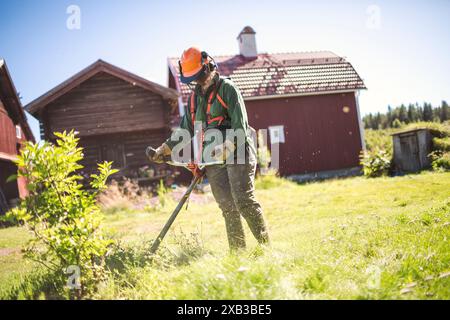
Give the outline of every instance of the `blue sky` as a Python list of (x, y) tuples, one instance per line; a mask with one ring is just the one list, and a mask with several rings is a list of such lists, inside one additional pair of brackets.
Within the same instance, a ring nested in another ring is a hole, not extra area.
[[(1, 0), (0, 5), (0, 56), (6, 60), (17, 89), (20, 93), (24, 105), (100, 58), (155, 82), (167, 85), (167, 56), (180, 56), (184, 48), (196, 45), (208, 51), (211, 55), (238, 54), (237, 34), (247, 24), (256, 30), (258, 52), (284, 52), (329, 50), (348, 58), (370, 89), (361, 93), (360, 104), (362, 114), (386, 110), (388, 104), (395, 106), (402, 103), (430, 101), (436, 106), (442, 100), (450, 100), (450, 0), (420, 1), (293, 1), (288, 0), (222, 1), (186, 1), (52, 0), (34, 0), (9, 1)], [(69, 5), (78, 5), (81, 11), (81, 29), (69, 30), (65, 24), (69, 16), (66, 11)], [(34, 134), (39, 137), (37, 121), (29, 115)]]

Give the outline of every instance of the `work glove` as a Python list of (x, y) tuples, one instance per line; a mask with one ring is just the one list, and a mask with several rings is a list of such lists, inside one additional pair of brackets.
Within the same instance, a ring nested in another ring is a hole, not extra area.
[(199, 177), (203, 176), (204, 172), (204, 171), (200, 169), (198, 165), (196, 163), (190, 162), (187, 166), (187, 167), (192, 173), (196, 178)]
[(156, 162), (157, 163), (163, 163), (164, 161), (164, 157), (172, 155), (171, 154), (171, 150), (167, 144), (163, 143), (162, 145), (157, 148), (154, 155), (153, 156), (152, 161)]
[(212, 154), (212, 158), (217, 161), (226, 161), (227, 158), (233, 153), (235, 149), (235, 146), (231, 141), (227, 140), (222, 144), (218, 145), (213, 148)]

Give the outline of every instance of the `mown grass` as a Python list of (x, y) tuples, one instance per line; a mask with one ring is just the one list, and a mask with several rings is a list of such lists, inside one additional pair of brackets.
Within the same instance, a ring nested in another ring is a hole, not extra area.
[[(157, 257), (149, 257), (148, 249), (173, 208), (172, 201), (159, 211), (143, 212), (126, 210), (108, 214), (105, 218), (106, 231), (120, 241), (120, 245), (107, 260), (111, 271), (108, 278), (93, 298), (106, 299), (375, 299), (450, 299), (450, 173), (425, 172), (420, 174), (391, 178), (367, 179), (360, 177), (311, 183), (299, 185), (272, 177), (265, 177), (257, 182), (257, 196), (263, 205), (270, 229), (272, 244), (270, 248), (259, 248), (246, 227), (248, 250), (235, 254), (229, 254), (223, 220), (215, 203), (200, 204), (190, 203), (188, 210), (182, 211)], [(50, 298), (36, 291), (49, 286), (40, 276), (33, 280), (37, 285), (24, 285), (26, 275), (30, 276), (30, 266), (25, 265), (17, 250), (26, 241), (27, 233), (21, 228), (0, 229), (0, 248), (14, 249), (15, 254), (0, 255), (0, 298)]]

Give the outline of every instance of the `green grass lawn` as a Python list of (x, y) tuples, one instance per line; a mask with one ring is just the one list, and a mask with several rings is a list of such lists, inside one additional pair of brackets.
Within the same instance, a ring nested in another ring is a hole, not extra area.
[[(121, 253), (110, 258), (111, 273), (94, 298), (133, 299), (400, 299), (450, 299), (450, 173), (425, 172), (421, 174), (390, 178), (367, 179), (360, 177), (298, 185), (281, 179), (267, 178), (258, 181), (257, 196), (264, 208), (272, 240), (271, 248), (259, 249), (247, 228), (248, 250), (231, 256), (228, 252), (224, 223), (214, 200), (202, 204), (191, 202), (187, 210), (182, 210), (156, 260), (149, 260), (147, 253), (152, 240), (157, 234), (175, 205), (171, 202), (162, 209), (149, 212), (123, 210), (105, 216), (105, 230), (120, 242)], [(20, 251), (28, 236), (23, 228), (0, 229), (0, 298), (30, 297), (30, 293), (22, 292), (27, 274), (36, 272), (37, 266), (22, 259)]]

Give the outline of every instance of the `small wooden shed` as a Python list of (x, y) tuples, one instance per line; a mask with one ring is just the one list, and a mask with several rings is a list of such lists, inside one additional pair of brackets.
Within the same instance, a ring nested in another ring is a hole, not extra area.
[(416, 172), (430, 167), (431, 164), (428, 156), (432, 148), (432, 136), (430, 131), (425, 128), (420, 128), (411, 130), (398, 132), (393, 134), (394, 161), (395, 169), (399, 172)]

